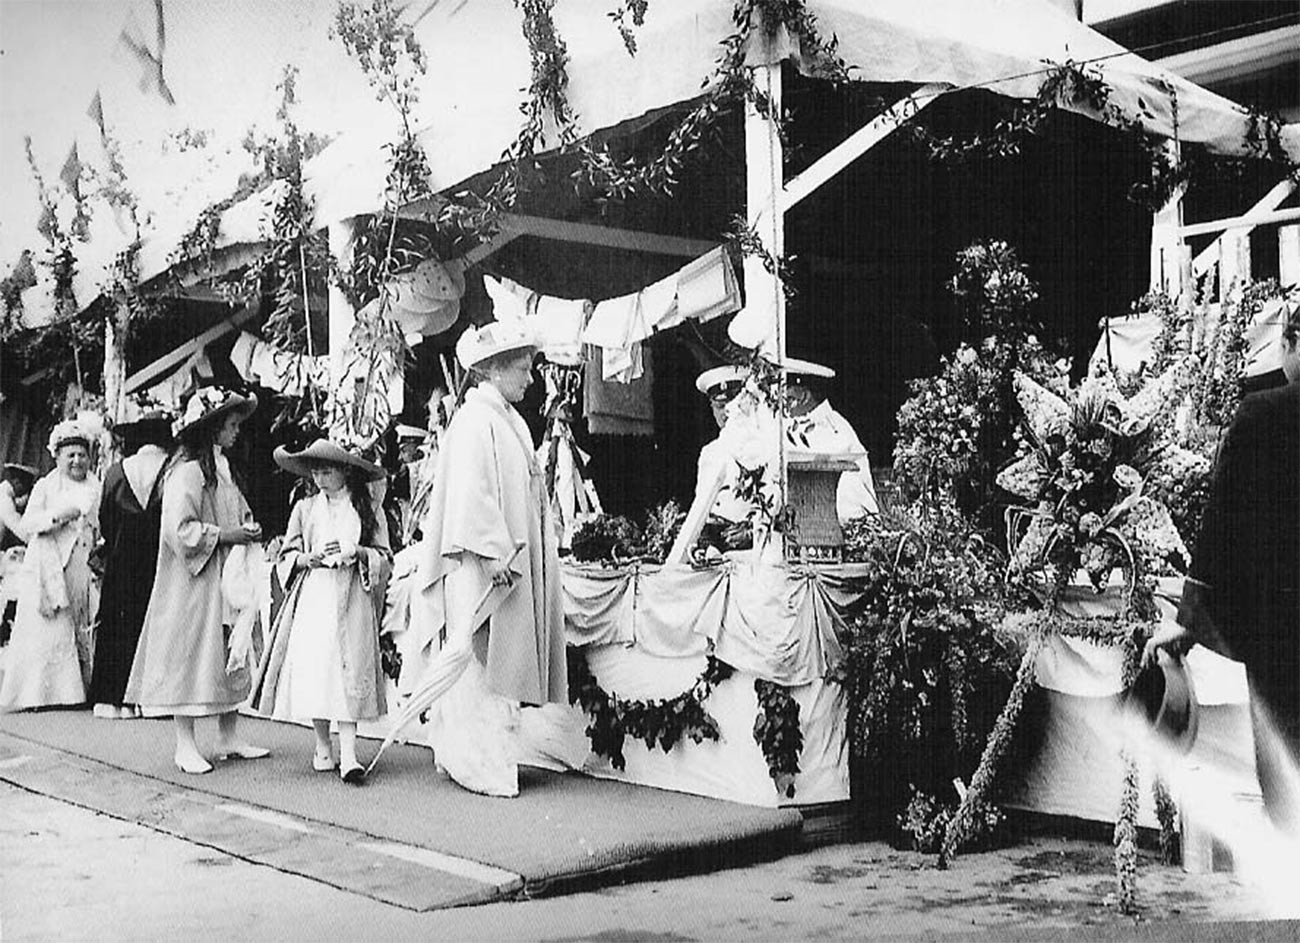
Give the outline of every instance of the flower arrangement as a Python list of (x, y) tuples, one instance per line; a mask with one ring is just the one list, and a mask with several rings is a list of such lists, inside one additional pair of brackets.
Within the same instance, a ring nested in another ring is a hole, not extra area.
[(980, 338), (991, 335), (1014, 341), (1023, 339), (1031, 333), (1035, 326), (1028, 314), (1029, 308), (1038, 297), (1037, 287), (1013, 248), (1005, 241), (994, 240), (973, 244), (959, 251), (956, 258), (958, 270), (948, 285), (962, 309), (968, 338)]
[(862, 794), (873, 793), (868, 805), (891, 826), (914, 789), (933, 795), (950, 790), (952, 778), (969, 774), (1007, 689), (1014, 660), (994, 633), (1002, 612), (1001, 585), (1002, 557), (951, 504), (915, 504), (887, 513), (869, 516), (846, 525), (845, 560), (864, 565), (864, 593), (859, 609), (850, 616), (847, 652), (840, 676), (849, 698), (849, 745), (855, 768), (872, 777)]
[[(1185, 569), (1189, 562), (1188, 549), (1161, 494), (1178, 494), (1180, 475), (1200, 466), (1187, 450), (1177, 445), (1173, 413), (1188, 386), (1192, 361), (1183, 360), (1167, 369), (1130, 397), (1125, 397), (1107, 371), (1088, 377), (1079, 387), (1059, 394), (1021, 373), (1015, 376), (1015, 390), (1024, 414), (1017, 459), (997, 475), (998, 485), (1025, 503), (1007, 511), (1007, 536), (1011, 576), (1043, 580), (1058, 591), (1082, 569), (1099, 592), (1105, 588), (1115, 568), (1124, 570), (1135, 585), (1155, 576)], [(1192, 515), (1190, 500), (1182, 510), (1185, 517)], [(1149, 479), (1159, 484), (1148, 489)]]
[(1013, 454), (1016, 405), (1012, 379), (1017, 369), (1035, 377), (1047, 374), (1050, 358), (1038, 339), (1031, 308), (1038, 291), (1013, 249), (1003, 241), (974, 243), (956, 254), (956, 272), (948, 283), (959, 311), (961, 344), (952, 356), (943, 360), (938, 375), (909, 382), (910, 398), (900, 407), (894, 461), (895, 480), (906, 497), (955, 500), (959, 508), (985, 526), (992, 526), (1000, 514), (996, 506), (1001, 497), (993, 479), (997, 469)]
[(911, 498), (951, 496), (963, 511), (978, 518), (996, 500), (995, 471), (1014, 452), (1015, 400), (1011, 380), (1017, 368), (1037, 377), (1052, 374), (1049, 356), (1033, 335), (1017, 345), (999, 337), (988, 337), (977, 347), (962, 344), (952, 356), (943, 360), (938, 376), (910, 381), (911, 397), (900, 407), (894, 459), (895, 482)]
[(635, 562), (663, 562), (686, 515), (677, 502), (671, 499), (647, 512), (644, 527), (626, 516), (601, 514), (582, 524), (574, 534), (571, 548), (574, 559), (583, 562), (617, 566)]

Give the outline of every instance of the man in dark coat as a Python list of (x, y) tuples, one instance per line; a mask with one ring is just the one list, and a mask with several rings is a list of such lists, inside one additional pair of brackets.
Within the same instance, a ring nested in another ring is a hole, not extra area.
[(1148, 659), (1162, 646), (1177, 650), (1197, 641), (1245, 664), (1251, 692), (1257, 773), (1269, 815), (1278, 826), (1300, 834), (1300, 318), (1293, 316), (1284, 333), (1283, 365), (1288, 384), (1245, 396), (1219, 450), (1211, 491), (1178, 614), (1179, 626), (1160, 632), (1147, 647)]

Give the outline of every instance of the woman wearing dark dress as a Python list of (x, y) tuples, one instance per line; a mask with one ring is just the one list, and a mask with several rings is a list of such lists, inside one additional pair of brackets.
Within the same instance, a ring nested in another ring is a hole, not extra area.
[(104, 568), (94, 663), (88, 699), (94, 704), (94, 716), (107, 719), (124, 719), (138, 716), (135, 707), (122, 702), (151, 592), (158, 553), (162, 498), (157, 482), (171, 443), (169, 414), (156, 410), (131, 423), (121, 423), (115, 428), (127, 456), (106, 472), (100, 510), (100, 527), (104, 542)]

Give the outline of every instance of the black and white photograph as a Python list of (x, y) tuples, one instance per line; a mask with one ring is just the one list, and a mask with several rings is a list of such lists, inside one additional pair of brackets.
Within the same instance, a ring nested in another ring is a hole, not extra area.
[(303, 941), (1300, 940), (1300, 0), (0, 0), (0, 941)]

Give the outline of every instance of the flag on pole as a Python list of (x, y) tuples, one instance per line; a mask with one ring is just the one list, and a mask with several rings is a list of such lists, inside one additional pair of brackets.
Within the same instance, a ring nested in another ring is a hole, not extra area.
[(141, 91), (158, 94), (168, 105), (175, 105), (175, 99), (166, 81), (164, 72), (165, 30), (162, 0), (155, 0), (155, 37), (154, 48), (150, 48), (133, 13), (128, 18), (119, 35), (119, 41), (134, 57), (141, 70), (139, 85)]
[(77, 202), (81, 201), (80, 180), (83, 168), (80, 159), (76, 142), (74, 141), (59, 174), (61, 180)]
[(86, 113), (92, 120), (98, 129), (102, 140), (106, 133), (106, 127), (103, 109), (103, 105), (101, 93), (97, 89), (89, 105)]
[(53, 242), (57, 227), (57, 219), (51, 205), (47, 202), (43, 201), (42, 212), (37, 222), (36, 227), (38, 233), (49, 242)]

